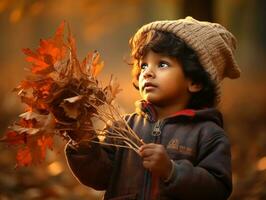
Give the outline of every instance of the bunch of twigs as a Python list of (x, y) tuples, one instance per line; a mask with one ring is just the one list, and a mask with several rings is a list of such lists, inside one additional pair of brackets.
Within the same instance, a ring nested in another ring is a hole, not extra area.
[[(65, 139), (71, 139), (77, 143), (81, 141), (86, 140), (96, 143), (131, 149), (137, 152), (140, 146), (143, 142), (138, 136), (129, 126), (126, 121), (120, 113), (119, 107), (114, 104), (115, 97), (120, 91), (119, 85), (112, 75), (109, 82), (104, 88), (98, 80), (97, 76), (103, 67), (103, 62), (100, 61), (100, 55), (96, 51), (88, 54), (81, 63), (77, 57), (75, 41), (69, 27), (67, 41), (64, 41), (64, 31), (65, 23), (62, 23), (57, 30), (55, 35), (52, 39), (40, 40), (40, 46), (35, 52), (28, 49), (23, 49), (23, 52), (27, 55), (26, 60), (31, 63), (30, 74), (15, 89), (22, 102), (26, 104), (26, 112), (19, 115), (20, 119), (10, 126), (9, 130), (1, 142), (5, 142), (9, 145), (18, 147), (17, 158), (17, 165), (22, 166), (40, 162), (45, 159), (46, 149), (52, 149), (54, 142), (53, 137), (57, 135)], [(102, 128), (98, 128), (97, 124), (100, 120), (102, 127), (110, 127), (106, 129)], [(96, 140), (95, 138), (101, 138), (103, 137), (107, 139)]]

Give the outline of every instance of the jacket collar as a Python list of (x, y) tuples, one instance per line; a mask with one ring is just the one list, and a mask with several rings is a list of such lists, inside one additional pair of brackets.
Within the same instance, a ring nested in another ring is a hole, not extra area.
[[(185, 109), (172, 114), (168, 118), (167, 116), (167, 120), (169, 119), (174, 120), (178, 118), (189, 119), (195, 120), (198, 121), (212, 121), (218, 125), (218, 126), (223, 127), (223, 119), (222, 115), (218, 109), (214, 108), (204, 108), (202, 109), (197, 109), (199, 110), (191, 109)], [(153, 105), (150, 103), (143, 100), (142, 100), (135, 102), (136, 108), (136, 112), (141, 115), (148, 119), (148, 120), (152, 122), (156, 122), (157, 120), (157, 114), (155, 109)]]
[[(157, 119), (157, 114), (155, 109), (152, 103), (150, 103), (144, 100), (140, 100), (135, 103), (136, 107), (136, 111), (137, 113), (142, 115), (148, 119), (149, 120), (153, 122), (155, 122)], [(179, 111), (175, 113), (174, 113), (167, 118), (170, 118), (178, 117), (182, 116), (192, 118), (196, 115), (196, 110), (190, 109), (186, 109)]]

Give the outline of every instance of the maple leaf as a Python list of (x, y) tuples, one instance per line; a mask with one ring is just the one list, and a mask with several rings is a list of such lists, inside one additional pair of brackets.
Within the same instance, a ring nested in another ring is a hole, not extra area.
[(51, 70), (51, 66), (47, 63), (44, 60), (41, 56), (35, 53), (31, 50), (27, 48), (26, 49), (22, 49), (22, 50), (24, 54), (28, 55), (25, 60), (28, 62), (32, 63), (33, 67), (32, 66), (32, 71), (33, 73), (44, 72), (42, 71), (46, 70), (50, 71)]
[(36, 53), (31, 50), (27, 48), (23, 49), (24, 54), (27, 55), (26, 60), (28, 62), (32, 63), (32, 67), (31, 69), (32, 73), (37, 74), (48, 74), (54, 71), (54, 64), (59, 60), (61, 60), (65, 58), (66, 53), (67, 49), (63, 41), (63, 33), (65, 24), (63, 21), (59, 27), (56, 32), (54, 38), (45, 40), (40, 39), (40, 46), (36, 51)]
[(26, 146), (23, 148), (18, 150), (16, 157), (18, 167), (25, 166), (27, 166), (31, 164), (32, 162), (32, 156), (30, 148), (27, 146)]
[(35, 54), (29, 49), (23, 49), (24, 54), (28, 55), (28, 57), (26, 57), (26, 61), (32, 63), (32, 69), (31, 67), (32, 72), (37, 74), (40, 73), (49, 73), (53, 71), (53, 65), (51, 65), (46, 62), (47, 60), (45, 61), (43, 56), (36, 54)]
[(37, 140), (37, 143), (39, 147), (40, 145), (41, 153), (41, 159), (44, 160), (46, 155), (46, 151), (47, 149), (51, 149), (52, 151), (53, 143), (53, 138), (50, 136), (42, 136), (41, 138)]
[(5, 137), (1, 138), (0, 141), (4, 141), (5, 142), (9, 145), (18, 145), (25, 144), (27, 139), (26, 136), (26, 134), (20, 134), (13, 130), (8, 131), (5, 135)]

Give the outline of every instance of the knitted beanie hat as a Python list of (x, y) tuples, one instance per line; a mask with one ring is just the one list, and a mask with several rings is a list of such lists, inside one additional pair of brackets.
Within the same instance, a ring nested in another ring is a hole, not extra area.
[(208, 73), (216, 85), (217, 91), (217, 99), (219, 102), (220, 96), (220, 84), (222, 79), (226, 77), (233, 79), (240, 77), (240, 70), (237, 64), (234, 56), (236, 47), (236, 40), (234, 36), (225, 28), (222, 25), (215, 23), (200, 21), (196, 20), (191, 17), (187, 17), (184, 19), (174, 20), (156, 21), (145, 25), (140, 28), (137, 32), (132, 39), (133, 47), (137, 43), (143, 33), (152, 30), (158, 30), (163, 31), (170, 32), (174, 34), (178, 37), (185, 41), (185, 43), (193, 49), (197, 55), (201, 64)]

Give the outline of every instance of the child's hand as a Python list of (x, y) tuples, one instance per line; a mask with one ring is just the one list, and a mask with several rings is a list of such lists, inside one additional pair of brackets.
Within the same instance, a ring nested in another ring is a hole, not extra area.
[(140, 155), (143, 159), (143, 164), (144, 168), (148, 169), (152, 172), (157, 174), (158, 175), (163, 179), (167, 179), (171, 172), (172, 164), (170, 159), (166, 151), (164, 146), (159, 144), (149, 143), (150, 144), (145, 144), (140, 147), (139, 153)]
[[(87, 118), (86, 120), (86, 124), (80, 124), (79, 122), (75, 122), (73, 123), (73, 127), (80, 127), (75, 129), (67, 131), (66, 133), (70, 139), (74, 140), (75, 142), (79, 142), (85, 140), (85, 141), (87, 140), (88, 141), (92, 139), (94, 135), (93, 126), (93, 124), (90, 118)], [(82, 130), (83, 128), (88, 129), (86, 130)], [(90, 129), (92, 130), (87, 130)]]

